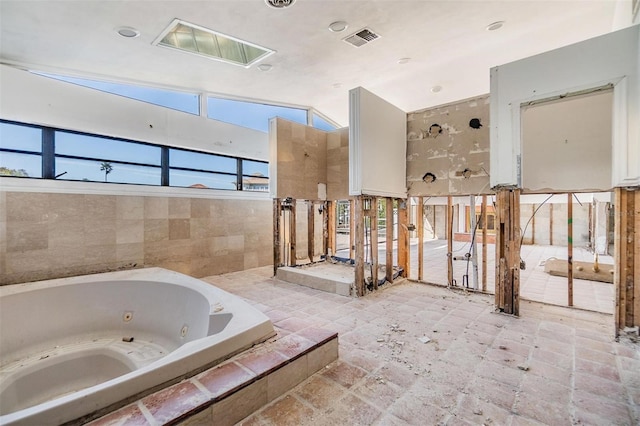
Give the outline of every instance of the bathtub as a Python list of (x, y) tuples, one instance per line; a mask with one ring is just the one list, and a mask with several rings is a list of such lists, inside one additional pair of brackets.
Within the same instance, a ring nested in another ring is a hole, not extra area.
[(273, 335), (274, 329), (268, 317), (237, 297), (195, 278), (160, 268), (148, 268), (20, 284), (0, 287), (0, 425), (51, 425), (90, 418), (91, 413), (103, 413), (136, 399), (154, 389), (201, 371)]

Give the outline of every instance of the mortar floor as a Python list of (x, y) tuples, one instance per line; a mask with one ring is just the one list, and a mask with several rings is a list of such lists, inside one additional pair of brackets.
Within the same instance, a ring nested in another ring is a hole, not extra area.
[(632, 425), (640, 423), (640, 348), (627, 340), (615, 342), (612, 315), (521, 300), (521, 318), (494, 313), (493, 295), (475, 294), (404, 280), (361, 298), (344, 297), (273, 279), (271, 266), (244, 271), (205, 278), (210, 282), (245, 299), (269, 316), (276, 324), (294, 317), (307, 324), (339, 332), (339, 359), (243, 421), (245, 425), (416, 425)]

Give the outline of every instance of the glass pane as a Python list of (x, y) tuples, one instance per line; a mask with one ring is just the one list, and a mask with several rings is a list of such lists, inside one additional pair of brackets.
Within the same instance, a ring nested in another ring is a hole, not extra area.
[(235, 158), (224, 157), (211, 154), (194, 152), (190, 151), (175, 149), (170, 149), (169, 159), (170, 167), (177, 167), (218, 172), (237, 173), (237, 162)]
[(95, 136), (91, 136), (57, 131), (55, 137), (56, 138), (55, 149), (57, 155), (68, 155), (114, 161), (121, 161), (161, 166), (161, 147), (108, 139)]
[(201, 188), (222, 189), (236, 190), (236, 181), (235, 176), (204, 172), (187, 171), (179, 170), (170, 170), (170, 186)]
[(269, 177), (269, 164), (267, 163), (248, 160), (242, 160), (242, 168), (244, 176), (262, 176)]
[(490, 230), (495, 230), (495, 216), (493, 215), (488, 215), (487, 218), (487, 229)]
[(313, 123), (313, 127), (326, 131), (332, 131), (336, 129), (336, 126), (333, 125), (324, 119), (320, 116), (314, 113), (312, 116)]
[(199, 95), (195, 94), (148, 87), (97, 81), (85, 79), (42, 73), (35, 73), (44, 76), (90, 88), (117, 95), (172, 109), (196, 115), (200, 114), (199, 105)]
[(81, 160), (62, 158), (56, 158), (56, 174), (63, 180), (74, 180), (104, 182), (124, 183), (154, 185), (160, 185), (161, 181), (161, 169), (157, 167), (137, 166), (118, 163), (102, 162), (98, 160)]
[(27, 126), (25, 126), (2, 122), (0, 125), (0, 148), (13, 149), (36, 152), (40, 153), (42, 145), (42, 133), (41, 129)]
[(210, 97), (208, 99), (208, 117), (214, 119), (264, 132), (268, 132), (268, 119), (278, 116), (298, 123), (307, 124), (307, 110), (301, 109), (256, 103)]
[(42, 177), (42, 161), (40, 155), (30, 154), (20, 154), (0, 151), (0, 176), (14, 176), (40, 178)]

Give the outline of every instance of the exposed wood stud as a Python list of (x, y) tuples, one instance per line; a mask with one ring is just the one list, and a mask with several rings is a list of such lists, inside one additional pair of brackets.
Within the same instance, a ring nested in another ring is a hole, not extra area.
[(520, 222), (519, 189), (511, 188), (503, 188), (498, 190), (496, 197), (497, 203), (496, 219), (498, 227), (496, 234), (496, 283), (495, 298), (497, 309), (509, 314), (519, 315), (519, 282), (520, 260)]
[(369, 217), (370, 223), (370, 239), (371, 261), (371, 277), (374, 290), (378, 290), (378, 269), (379, 265), (378, 258), (378, 200), (376, 197), (372, 197), (370, 202), (371, 206)]
[(363, 200), (363, 196), (356, 196), (353, 202), (351, 221), (355, 230), (353, 238), (355, 242), (355, 278), (356, 296), (361, 297), (365, 295), (364, 279), (364, 221)]
[(408, 207), (406, 199), (398, 199), (398, 242), (397, 247), (398, 264), (401, 269), (402, 267), (402, 277), (407, 277), (408, 275), (410, 266), (408, 253), (409, 243), (408, 220)]
[(569, 307), (573, 306), (573, 194), (568, 192), (567, 205), (567, 233), (568, 237), (567, 244), (567, 273), (568, 295), (568, 305)]
[(337, 216), (337, 201), (329, 201), (326, 203), (327, 209), (327, 226), (325, 227), (327, 234), (327, 248), (324, 253), (327, 255), (335, 256), (336, 252), (336, 238)]
[(393, 282), (393, 237), (394, 225), (395, 225), (393, 221), (394, 217), (393, 212), (393, 198), (388, 197), (385, 199), (386, 205), (386, 240), (385, 244), (386, 248), (386, 280), (391, 283)]
[(354, 245), (356, 240), (355, 239), (355, 200), (350, 198), (349, 203), (349, 258), (354, 260), (354, 249), (355, 249)]
[(549, 245), (553, 245), (553, 204), (549, 204)]
[(290, 253), (289, 262), (290, 266), (295, 266), (297, 262), (296, 261), (296, 201), (294, 198), (291, 202), (290, 211), (290, 220), (289, 222), (290, 230), (289, 234), (290, 238)]
[(487, 196), (483, 194), (482, 199), (481, 214), (483, 223), (482, 230), (482, 291), (485, 292), (487, 291), (487, 221)]
[(531, 244), (534, 245), (535, 245), (535, 211), (536, 207), (535, 202), (532, 206), (531, 226)]
[(614, 222), (615, 228), (615, 264), (614, 283), (616, 287), (616, 309), (615, 313), (616, 329), (616, 336), (626, 327), (640, 326), (640, 285), (636, 285), (640, 280), (640, 188), (615, 188), (615, 218)]
[(446, 234), (447, 244), (447, 281), (449, 286), (454, 285), (453, 278), (453, 210), (452, 197), (448, 195), (447, 199), (446, 222), (445, 230)]
[(281, 199), (275, 198), (273, 201), (273, 225), (274, 229), (273, 238), (273, 268), (274, 276), (276, 275), (278, 267), (282, 265), (281, 254), (281, 230), (280, 226), (282, 209), (281, 208)]
[(308, 233), (307, 240), (308, 256), (311, 263), (314, 261), (314, 256), (315, 234), (315, 220), (314, 203), (312, 200), (308, 200), (307, 203), (307, 229)]
[(421, 281), (423, 280), (423, 265), (424, 261), (423, 257), (424, 253), (424, 248), (423, 244), (424, 236), (424, 227), (423, 196), (418, 197), (416, 217), (418, 238), (418, 280)]

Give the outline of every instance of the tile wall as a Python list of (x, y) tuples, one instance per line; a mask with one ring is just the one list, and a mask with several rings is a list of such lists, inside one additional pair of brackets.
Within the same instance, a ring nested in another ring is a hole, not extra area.
[(0, 285), (133, 268), (157, 266), (200, 277), (247, 269), (272, 264), (272, 205), (270, 200), (240, 200), (146, 196), (100, 195), (0, 191)]

